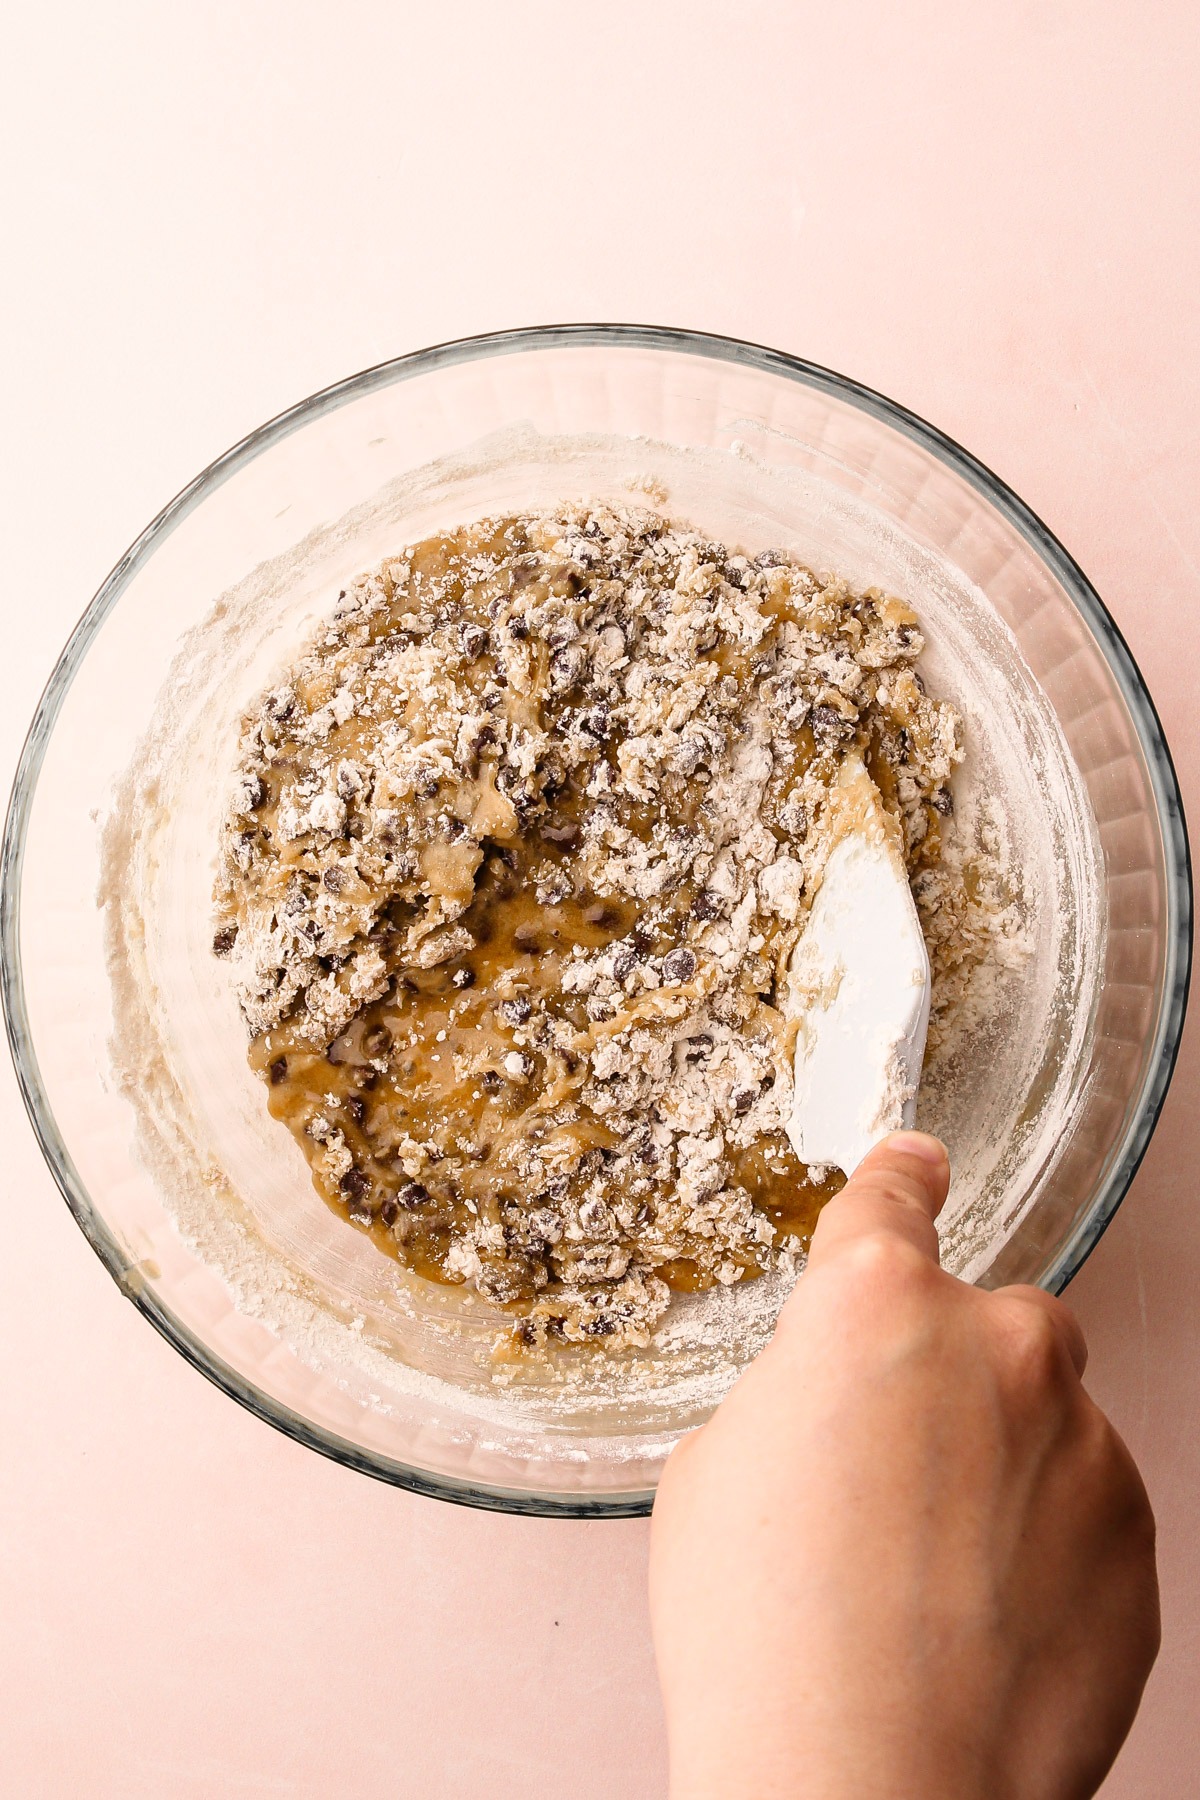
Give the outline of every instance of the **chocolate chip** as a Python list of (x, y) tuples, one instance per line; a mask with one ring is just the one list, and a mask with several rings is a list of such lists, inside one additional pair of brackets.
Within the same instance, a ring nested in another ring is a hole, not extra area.
[(219, 957), (225, 957), (230, 953), (236, 941), (238, 933), (238, 927), (235, 923), (219, 929), (215, 934), (212, 941), (213, 953)]
[(622, 984), (627, 980), (637, 966), (638, 959), (637, 954), (631, 946), (625, 946), (617, 952), (613, 958), (612, 969), (613, 978), (617, 983)]
[(720, 917), (724, 907), (721, 898), (712, 889), (702, 889), (695, 897), (691, 909), (694, 916), (701, 920), (712, 920)]
[(406, 1210), (416, 1210), (427, 1204), (430, 1199), (429, 1191), (418, 1182), (412, 1181), (402, 1186), (398, 1192), (397, 1199), (400, 1205)]
[(745, 1116), (753, 1106), (758, 1097), (757, 1091), (752, 1089), (742, 1089), (734, 1092), (732, 1096), (732, 1103), (735, 1114), (740, 1117)]
[(703, 740), (695, 736), (685, 736), (681, 740), (674, 757), (675, 767), (682, 776), (689, 777), (696, 775), (711, 753)]
[(753, 560), (753, 567), (762, 570), (782, 566), (786, 563), (787, 559), (784, 553), (777, 549), (768, 549), (758, 554)]
[(490, 645), (490, 634), (485, 628), (473, 623), (467, 623), (462, 628), (460, 635), (460, 642), (463, 652), (471, 658), (478, 658)]
[(395, 1222), (399, 1213), (399, 1206), (394, 1198), (389, 1197), (384, 1199), (380, 1208), (380, 1217), (384, 1225), (390, 1228)]
[(609, 1314), (600, 1314), (594, 1318), (580, 1325), (581, 1334), (592, 1337), (603, 1337), (612, 1334), (616, 1328), (615, 1320)]
[(456, 988), (463, 989), (471, 987), (474, 983), (476, 978), (473, 970), (467, 967), (463, 967), (454, 971), (451, 977), (451, 981)]
[(267, 718), (277, 723), (282, 723), (292, 715), (295, 705), (295, 696), (289, 690), (280, 690), (268, 696), (263, 709)]
[(510, 1026), (519, 1026), (529, 1019), (532, 1010), (531, 1001), (524, 995), (500, 1001), (497, 1007), (498, 1015)]
[(334, 865), (324, 869), (322, 876), (322, 883), (326, 890), (335, 894), (341, 891), (344, 885), (345, 873), (339, 866)]
[(661, 1158), (661, 1152), (659, 1147), (652, 1139), (648, 1139), (640, 1148), (638, 1152), (638, 1159), (643, 1163), (650, 1166), (657, 1164)]
[(497, 733), (495, 727), (490, 723), (482, 726), (472, 739), (471, 746), (472, 752), (477, 755), (485, 748), (497, 744)]
[(533, 1346), (537, 1340), (537, 1329), (534, 1320), (527, 1318), (520, 1321), (514, 1326), (513, 1335), (518, 1342), (527, 1347)]
[(610, 721), (610, 708), (606, 702), (601, 702), (579, 719), (580, 731), (598, 742), (604, 739), (608, 733)]
[(952, 793), (948, 787), (943, 786), (934, 792), (931, 798), (931, 804), (936, 812), (944, 817), (952, 816), (954, 809), (954, 805)]
[(813, 708), (812, 715), (813, 725), (820, 729), (828, 731), (832, 731), (844, 729), (848, 723), (836, 708), (829, 705), (818, 705)]
[(346, 1096), (343, 1103), (345, 1108), (358, 1125), (362, 1125), (366, 1115), (366, 1107), (364, 1099), (358, 1094), (351, 1094)]
[(341, 1179), (339, 1186), (341, 1193), (355, 1200), (363, 1198), (370, 1190), (370, 1178), (360, 1169), (351, 1167)]
[(662, 970), (664, 978), (670, 983), (682, 983), (691, 980), (695, 973), (697, 965), (696, 955), (689, 949), (680, 947), (670, 951), (663, 961)]
[(278, 1056), (270, 1062), (268, 1072), (271, 1085), (279, 1085), (285, 1080), (288, 1070), (287, 1056)]
[(526, 620), (520, 617), (515, 617), (510, 620), (507, 627), (510, 638), (520, 641), (529, 637), (529, 626)]
[(245, 791), (246, 811), (252, 811), (260, 807), (267, 798), (268, 790), (261, 777), (255, 775), (247, 783)]
[(713, 1038), (707, 1034), (699, 1034), (687, 1041), (685, 1049), (685, 1060), (690, 1064), (695, 1064), (705, 1059), (713, 1047)]
[(392, 1048), (393, 1036), (389, 1028), (380, 1021), (364, 1030), (361, 1041), (362, 1050), (365, 1055), (372, 1058), (384, 1056)]
[(483, 1072), (480, 1078), (481, 1085), (486, 1091), (494, 1092), (502, 1086), (502, 1079), (496, 1071), (489, 1069)]
[(417, 778), (415, 790), (419, 798), (430, 799), (437, 795), (439, 784), (439, 777), (431, 770), (422, 770)]

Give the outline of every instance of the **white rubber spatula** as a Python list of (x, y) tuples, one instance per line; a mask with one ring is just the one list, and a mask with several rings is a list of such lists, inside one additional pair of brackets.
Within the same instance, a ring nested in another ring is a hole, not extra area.
[(848, 758), (831, 799), (831, 820), (840, 837), (829, 857), (804, 930), (790, 960), (784, 1012), (799, 1021), (794, 1062), (795, 1094), (787, 1135), (800, 1158), (813, 1166), (837, 1166), (849, 1175), (874, 1144), (891, 1131), (913, 1124), (929, 1016), (930, 964), (903, 861), (899, 825), (885, 810), (878, 790), (858, 756)]

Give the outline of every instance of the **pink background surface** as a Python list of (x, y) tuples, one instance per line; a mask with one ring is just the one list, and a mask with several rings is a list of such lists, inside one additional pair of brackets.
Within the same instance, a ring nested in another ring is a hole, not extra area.
[[(1081, 559), (1129, 638), (1159, 705), (1197, 818), (1196, 658), (1200, 655), (1200, 362), (1197, 338), (1200, 35), (1184, 0), (746, 4), (483, 5), (235, 4), (47, 4), (11, 19), (5, 145), (6, 592), (0, 754), (6, 779), (38, 691), (84, 602), (140, 527), (205, 461), (285, 404), (372, 361), (440, 339), (512, 324), (607, 317), (693, 325), (778, 345), (876, 384), (956, 436), (1008, 479)], [(44, 1172), (6, 1067), (0, 1074), (5, 1181), (0, 1289), (0, 1716), (6, 1795), (161, 1800), (225, 1795), (650, 1800), (664, 1793), (665, 1763), (644, 1603), (646, 1525), (535, 1523), (468, 1513), (385, 1489), (320, 1460), (257, 1423), (193, 1374), (118, 1296)], [(1192, 1030), (1159, 1131), (1128, 1201), (1071, 1293), (1092, 1341), (1089, 1383), (1139, 1456), (1160, 1517), (1164, 1653), (1105, 1800), (1200, 1794), (1200, 1709), (1195, 1705), (1200, 1606), (1200, 1358), (1198, 1351), (1200, 1052)]]

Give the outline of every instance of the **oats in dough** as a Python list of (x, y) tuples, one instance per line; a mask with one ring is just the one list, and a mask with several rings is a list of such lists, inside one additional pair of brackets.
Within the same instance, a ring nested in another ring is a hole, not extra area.
[(902, 830), (913, 887), (942, 925), (957, 980), (987, 952), (986, 918), (966, 945), (954, 937), (974, 902), (941, 856), (962, 732), (954, 708), (928, 695), (915, 665), (924, 645), (914, 611), (898, 598), (815, 575), (776, 550), (749, 559), (653, 512), (581, 505), (546, 514), (491, 519), (415, 545), (350, 585), (321, 635), (248, 716), (222, 846), (213, 950), (229, 963), (270, 1108), (296, 1135), (324, 1198), (419, 1274), (471, 1286), (512, 1311), (517, 1339), (645, 1344), (675, 1290), (741, 1282), (806, 1242), (819, 1209), (841, 1179), (812, 1180), (786, 1140), (792, 1039), (774, 1001), (826, 856), (829, 796), (847, 752), (859, 751)]

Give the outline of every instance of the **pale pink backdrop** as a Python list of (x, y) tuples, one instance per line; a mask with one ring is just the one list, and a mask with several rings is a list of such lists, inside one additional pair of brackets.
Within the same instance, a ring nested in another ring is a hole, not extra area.
[[(366, 364), (425, 343), (504, 325), (600, 317), (695, 325), (780, 346), (874, 383), (948, 430), (1004, 475), (1077, 553), (1127, 633), (1160, 707), (1198, 817), (1199, 516), (1200, 40), (1188, 0), (910, 0), (438, 4), (111, 0), (103, 7), (46, 3), (10, 17), (3, 117), (6, 519), (0, 755), (7, 770), (59, 645), (93, 588), (150, 515), (211, 456), (289, 401)], [(248, 1795), (377, 1800), (661, 1800), (666, 1772), (644, 1604), (646, 1526), (534, 1523), (472, 1514), (404, 1496), (325, 1463), (258, 1424), (194, 1375), (123, 1302), (72, 1223), (42, 1166), (5, 1068), (0, 1334), (0, 1720), (5, 1792), (16, 1800), (189, 1800)], [(1093, 1344), (1089, 1382), (1141, 1459), (1160, 1518), (1166, 1642), (1142, 1714), (1104, 1800), (1200, 1794), (1200, 1712), (1195, 1703), (1200, 1604), (1200, 1226), (1194, 1163), (1200, 1144), (1200, 1056), (1192, 1033), (1163, 1122), (1131, 1197), (1072, 1292)]]

